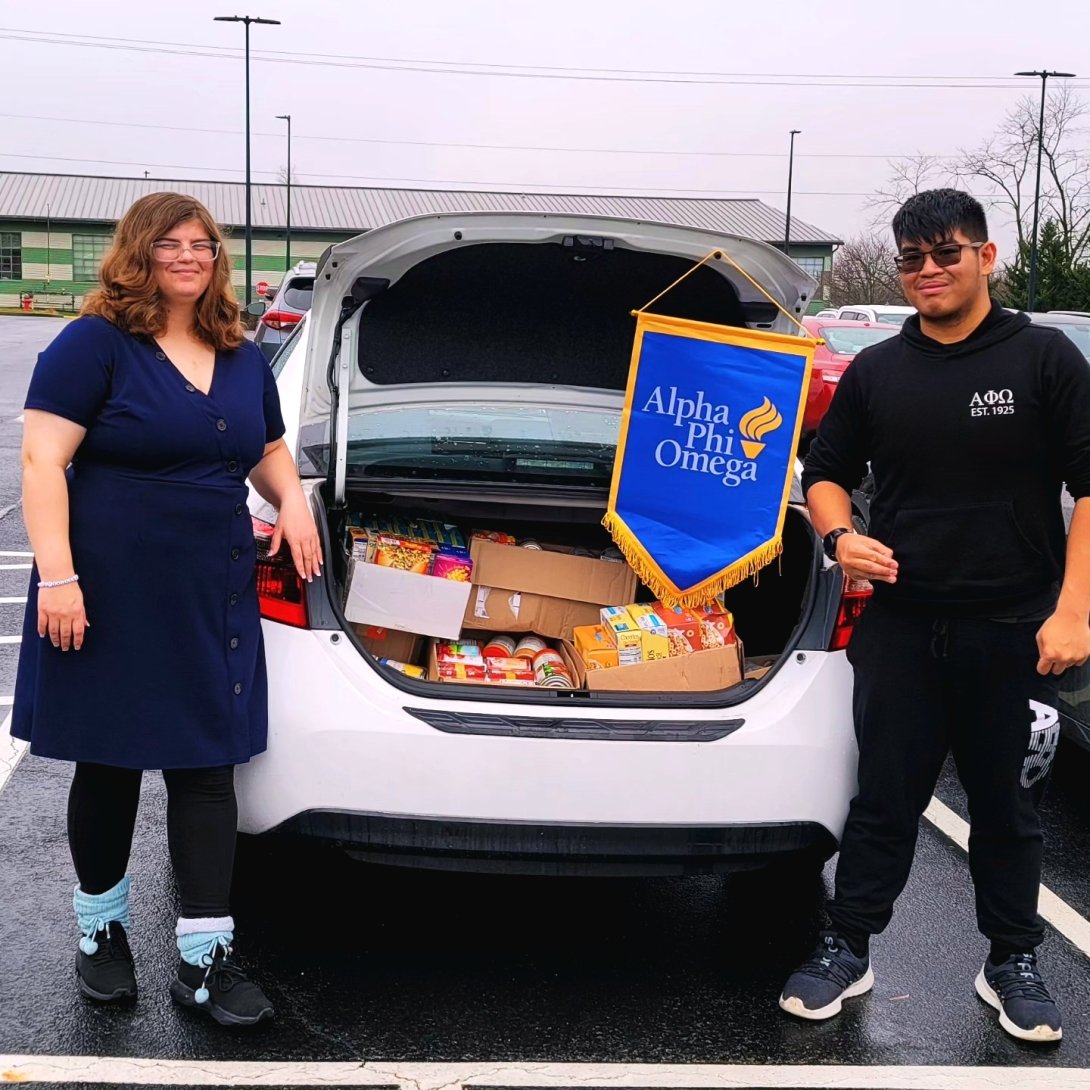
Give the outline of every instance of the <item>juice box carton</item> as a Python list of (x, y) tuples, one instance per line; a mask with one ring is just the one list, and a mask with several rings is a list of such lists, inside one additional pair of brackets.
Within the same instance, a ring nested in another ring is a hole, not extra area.
[(576, 626), (573, 630), (573, 641), (576, 652), (582, 660), (588, 670), (617, 667), (619, 663), (619, 654), (615, 645), (609, 641), (602, 625), (588, 625), (586, 626)]
[(643, 633), (624, 606), (610, 606), (601, 608), (600, 614), (602, 625), (607, 639), (617, 649), (620, 666), (643, 662)]
[(655, 611), (652, 606), (645, 604), (631, 604), (625, 607), (632, 618), (641, 631), (642, 661), (653, 661), (670, 657), (669, 633), (665, 622)]

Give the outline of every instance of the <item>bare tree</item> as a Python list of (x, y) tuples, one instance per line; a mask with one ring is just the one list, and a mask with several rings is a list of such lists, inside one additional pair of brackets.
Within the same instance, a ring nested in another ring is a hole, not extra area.
[[(1058, 84), (1048, 95), (1045, 108), (1040, 220), (1055, 219), (1064, 248), (1071, 262), (1084, 259), (1090, 251), (1090, 158), (1085, 151), (1087, 129), (1080, 121), (1087, 115), (1087, 104), (1066, 84)], [(1038, 135), (1040, 100), (1026, 95), (1011, 109), (995, 133), (974, 150), (962, 150), (955, 173), (959, 182), (970, 185), (983, 180), (990, 186), (992, 203), (1004, 209), (1009, 224), (1015, 228), (1019, 250), (1030, 243)]]
[(859, 236), (847, 242), (836, 251), (832, 266), (830, 304), (840, 306), (856, 303), (895, 305), (905, 303), (894, 261), (895, 251), (891, 241), (876, 234)]
[(954, 173), (943, 156), (922, 154), (889, 161), (890, 175), (884, 187), (876, 191), (866, 202), (866, 207), (873, 212), (871, 223), (874, 228), (887, 229), (894, 213), (909, 197), (923, 190), (948, 185), (954, 180)]
[[(277, 180), (279, 184), (283, 185), (288, 182), (288, 173), (286, 165), (281, 165), (278, 170), (277, 175)], [(300, 183), (300, 179), (297, 171), (293, 169), (290, 178), (292, 185), (296, 185)]]

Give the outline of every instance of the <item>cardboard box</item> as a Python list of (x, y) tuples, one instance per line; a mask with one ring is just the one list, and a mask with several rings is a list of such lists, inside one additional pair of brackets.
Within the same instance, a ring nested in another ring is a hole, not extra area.
[(388, 629), (445, 638), (456, 638), (460, 633), (471, 588), (469, 584), (357, 561), (351, 564), (344, 612), (346, 619), (352, 623), (373, 625)]
[(633, 601), (636, 589), (636, 575), (626, 563), (606, 561), (547, 550), (534, 550), (477, 539), (471, 541), (471, 557), (474, 562), (474, 582), (481, 586), (599, 605), (616, 605)]
[(396, 631), (372, 625), (354, 624), (353, 628), (365, 649), (376, 658), (385, 658), (409, 664), (418, 664), (423, 646), (423, 637), (414, 633)]
[(613, 669), (590, 670), (585, 673), (585, 686), (593, 691), (636, 692), (701, 692), (722, 690), (742, 680), (742, 650), (739, 642), (726, 646), (661, 660), (621, 666)]
[(465, 629), (493, 633), (536, 633), (544, 637), (572, 639), (574, 627), (598, 623), (598, 605), (474, 584), (472, 588), (463, 619)]

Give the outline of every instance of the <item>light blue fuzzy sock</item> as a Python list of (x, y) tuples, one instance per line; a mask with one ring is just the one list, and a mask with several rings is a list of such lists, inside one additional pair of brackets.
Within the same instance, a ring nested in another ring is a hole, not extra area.
[(87, 894), (77, 885), (74, 890), (73, 905), (79, 928), (83, 935), (78, 945), (82, 952), (90, 956), (97, 952), (98, 945), (94, 937), (97, 932), (107, 927), (110, 922), (119, 922), (127, 931), (130, 926), (129, 900), (130, 880), (127, 876), (109, 890), (100, 894)]
[[(229, 950), (233, 940), (234, 922), (232, 916), (216, 918), (179, 918), (176, 929), (176, 939), (181, 958), (190, 965), (209, 968), (213, 963), (216, 947), (221, 946)], [(209, 1000), (209, 992), (203, 984), (194, 994), (194, 1001), (201, 1005)]]

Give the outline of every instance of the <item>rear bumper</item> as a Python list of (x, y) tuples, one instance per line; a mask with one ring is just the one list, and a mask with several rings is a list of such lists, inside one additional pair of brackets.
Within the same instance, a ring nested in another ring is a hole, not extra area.
[(826, 828), (810, 823), (716, 827), (601, 826), (486, 823), (316, 811), (290, 818), (279, 831), (332, 843), (367, 861), (434, 869), (542, 875), (674, 876), (704, 875), (756, 868), (786, 856), (803, 854), (821, 860), (835, 852), (836, 842)]
[(578, 719), (591, 724), (603, 714), (589, 700), (557, 702), (557, 706), (481, 704), (467, 699), (411, 697), (411, 713), (405, 693), (387, 684), (349, 642), (336, 633), (300, 630), (265, 621), (270, 713), (268, 750), (236, 770), (240, 831), (259, 834), (296, 822), (297, 830), (325, 836), (331, 817), (316, 824), (306, 814), (347, 815), (348, 830), (332, 839), (382, 846), (384, 833), (358, 832), (359, 821), (374, 830), (374, 821), (431, 822), (476, 830), (520, 828), (559, 829), (622, 830), (638, 844), (647, 828), (671, 830), (654, 836), (689, 838), (693, 830), (733, 830), (722, 849), (748, 844), (751, 830), (814, 825), (838, 839), (855, 789), (856, 750), (851, 713), (851, 669), (842, 653), (795, 653), (782, 663), (773, 681), (734, 707), (701, 710), (672, 707), (609, 709), (609, 720), (655, 721), (681, 729), (700, 717), (712, 728), (735, 727), (715, 740), (681, 741), (463, 734), (436, 728), (420, 714), (550, 719), (562, 714), (566, 730)]

